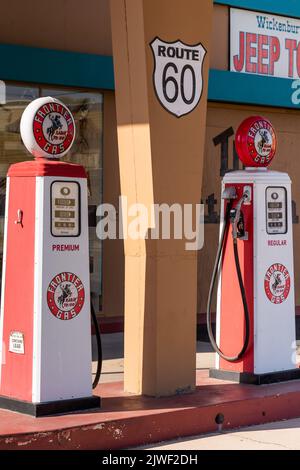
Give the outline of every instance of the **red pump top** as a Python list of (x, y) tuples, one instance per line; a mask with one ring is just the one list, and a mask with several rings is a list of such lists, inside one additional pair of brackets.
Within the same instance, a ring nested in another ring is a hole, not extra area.
[(9, 168), (7, 176), (12, 177), (26, 177), (49, 176), (61, 177), (82, 178), (87, 178), (86, 172), (83, 166), (75, 164), (63, 162), (56, 160), (48, 160), (44, 158), (38, 158), (34, 160), (22, 162), (11, 165)]
[(276, 152), (277, 140), (274, 128), (269, 120), (260, 116), (252, 116), (243, 121), (236, 132), (235, 144), (237, 153), (240, 159), (246, 167), (267, 167), (271, 162)]

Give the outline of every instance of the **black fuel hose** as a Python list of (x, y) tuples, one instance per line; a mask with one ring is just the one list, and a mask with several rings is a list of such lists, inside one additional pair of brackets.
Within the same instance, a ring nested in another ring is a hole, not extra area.
[(91, 314), (95, 330), (96, 339), (97, 347), (97, 368), (95, 377), (92, 386), (94, 390), (97, 386), (99, 382), (101, 374), (102, 368), (102, 347), (101, 336), (99, 327), (94, 307), (91, 299), (90, 303), (91, 307)]
[(243, 303), (245, 323), (245, 340), (241, 351), (235, 356), (228, 356), (221, 351), (217, 344), (212, 331), (211, 308), (212, 298), (222, 258), (224, 247), (227, 237), (230, 224), (230, 212), (233, 204), (230, 201), (227, 205), (225, 218), (217, 253), (215, 262), (208, 296), (207, 311), (207, 329), (210, 341), (213, 348), (220, 357), (229, 362), (237, 362), (244, 356), (249, 346), (250, 334), (250, 319), (245, 290), (243, 282), (238, 253), (237, 240), (233, 239), (234, 256), (239, 285)]

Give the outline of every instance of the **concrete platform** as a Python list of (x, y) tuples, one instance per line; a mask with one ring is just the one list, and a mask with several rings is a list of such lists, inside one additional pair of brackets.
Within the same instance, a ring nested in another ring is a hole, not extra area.
[[(300, 381), (263, 386), (241, 385), (209, 379), (207, 370), (197, 372), (198, 387), (195, 393), (168, 398), (159, 399), (135, 396), (124, 393), (122, 382), (101, 384), (96, 391), (102, 396), (103, 407), (101, 411), (76, 413), (54, 417), (36, 418), (6, 411), (0, 411), (0, 450), (28, 449), (32, 450), (43, 449), (51, 450), (58, 449), (64, 450), (79, 449), (95, 450), (104, 449), (121, 449), (189, 436), (215, 432), (222, 430), (292, 418), (300, 417)], [(217, 424), (223, 415), (224, 424)]]
[(168, 398), (154, 398), (135, 396), (123, 392), (123, 335), (117, 335), (104, 335), (103, 339), (104, 361), (101, 382), (96, 391), (102, 398), (102, 410), (77, 413), (52, 417), (35, 418), (8, 411), (0, 410), (0, 450), (35, 450), (39, 449), (52, 450), (58, 449), (63, 450), (83, 449), (87, 450), (114, 449), (121, 449), (203, 434), (280, 420), (300, 417), (300, 380), (258, 387), (253, 385), (241, 385), (209, 378), (207, 369), (213, 366), (213, 357), (210, 346), (206, 343), (197, 343), (197, 389), (194, 393)]

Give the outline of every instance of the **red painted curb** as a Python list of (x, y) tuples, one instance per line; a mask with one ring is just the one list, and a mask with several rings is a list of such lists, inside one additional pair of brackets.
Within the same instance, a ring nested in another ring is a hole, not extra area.
[(224, 415), (223, 431), (246, 426), (266, 423), (280, 420), (300, 417), (300, 381), (289, 382), (258, 387), (246, 385), (239, 385), (207, 378), (207, 372), (200, 371), (198, 375), (199, 386), (194, 394), (158, 399), (146, 397), (137, 397), (122, 393), (120, 383), (102, 385), (103, 409), (99, 412), (84, 413), (36, 419), (6, 411), (0, 411), (0, 450), (39, 450), (70, 450), (83, 449), (87, 450), (120, 449), (184, 437), (220, 431), (215, 417), (220, 414)]

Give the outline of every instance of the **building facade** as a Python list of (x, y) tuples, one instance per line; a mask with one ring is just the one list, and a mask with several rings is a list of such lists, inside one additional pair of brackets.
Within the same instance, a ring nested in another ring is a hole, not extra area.
[[(75, 117), (77, 128), (76, 141), (68, 160), (85, 165), (89, 178), (89, 213), (91, 285), (94, 305), (99, 313), (104, 331), (116, 331), (121, 328), (124, 314), (124, 249), (122, 240), (106, 240), (102, 242), (96, 237), (97, 207), (101, 202), (110, 203), (117, 207), (121, 192), (119, 169), (112, 38), (109, 0), (87, 0), (84, 5), (78, 0), (53, 0), (50, 6), (36, 0), (12, 0), (3, 6), (0, 21), (0, 79), (5, 83), (6, 95), (0, 107), (0, 248), (3, 242), (5, 176), (9, 165), (28, 158), (19, 136), (19, 123), (22, 112), (28, 103), (39, 96), (56, 96), (68, 105)], [(300, 230), (299, 222), (300, 208), (300, 189), (297, 183), (300, 173), (298, 150), (300, 143), (300, 94), (296, 93), (300, 85), (300, 53), (298, 49), (300, 25), (300, 10), (296, 1), (238, 0), (214, 1), (204, 162), (202, 189), (202, 201), (205, 206), (205, 244), (198, 256), (198, 321), (202, 323), (218, 237), (221, 177), (228, 171), (241, 168), (234, 149), (234, 134), (241, 121), (250, 114), (262, 114), (269, 118), (277, 130), (279, 141), (278, 154), (271, 168), (290, 173), (293, 180), (293, 216), (295, 249), (296, 305), (300, 306)], [(174, 293), (180, 298), (181, 292)]]

